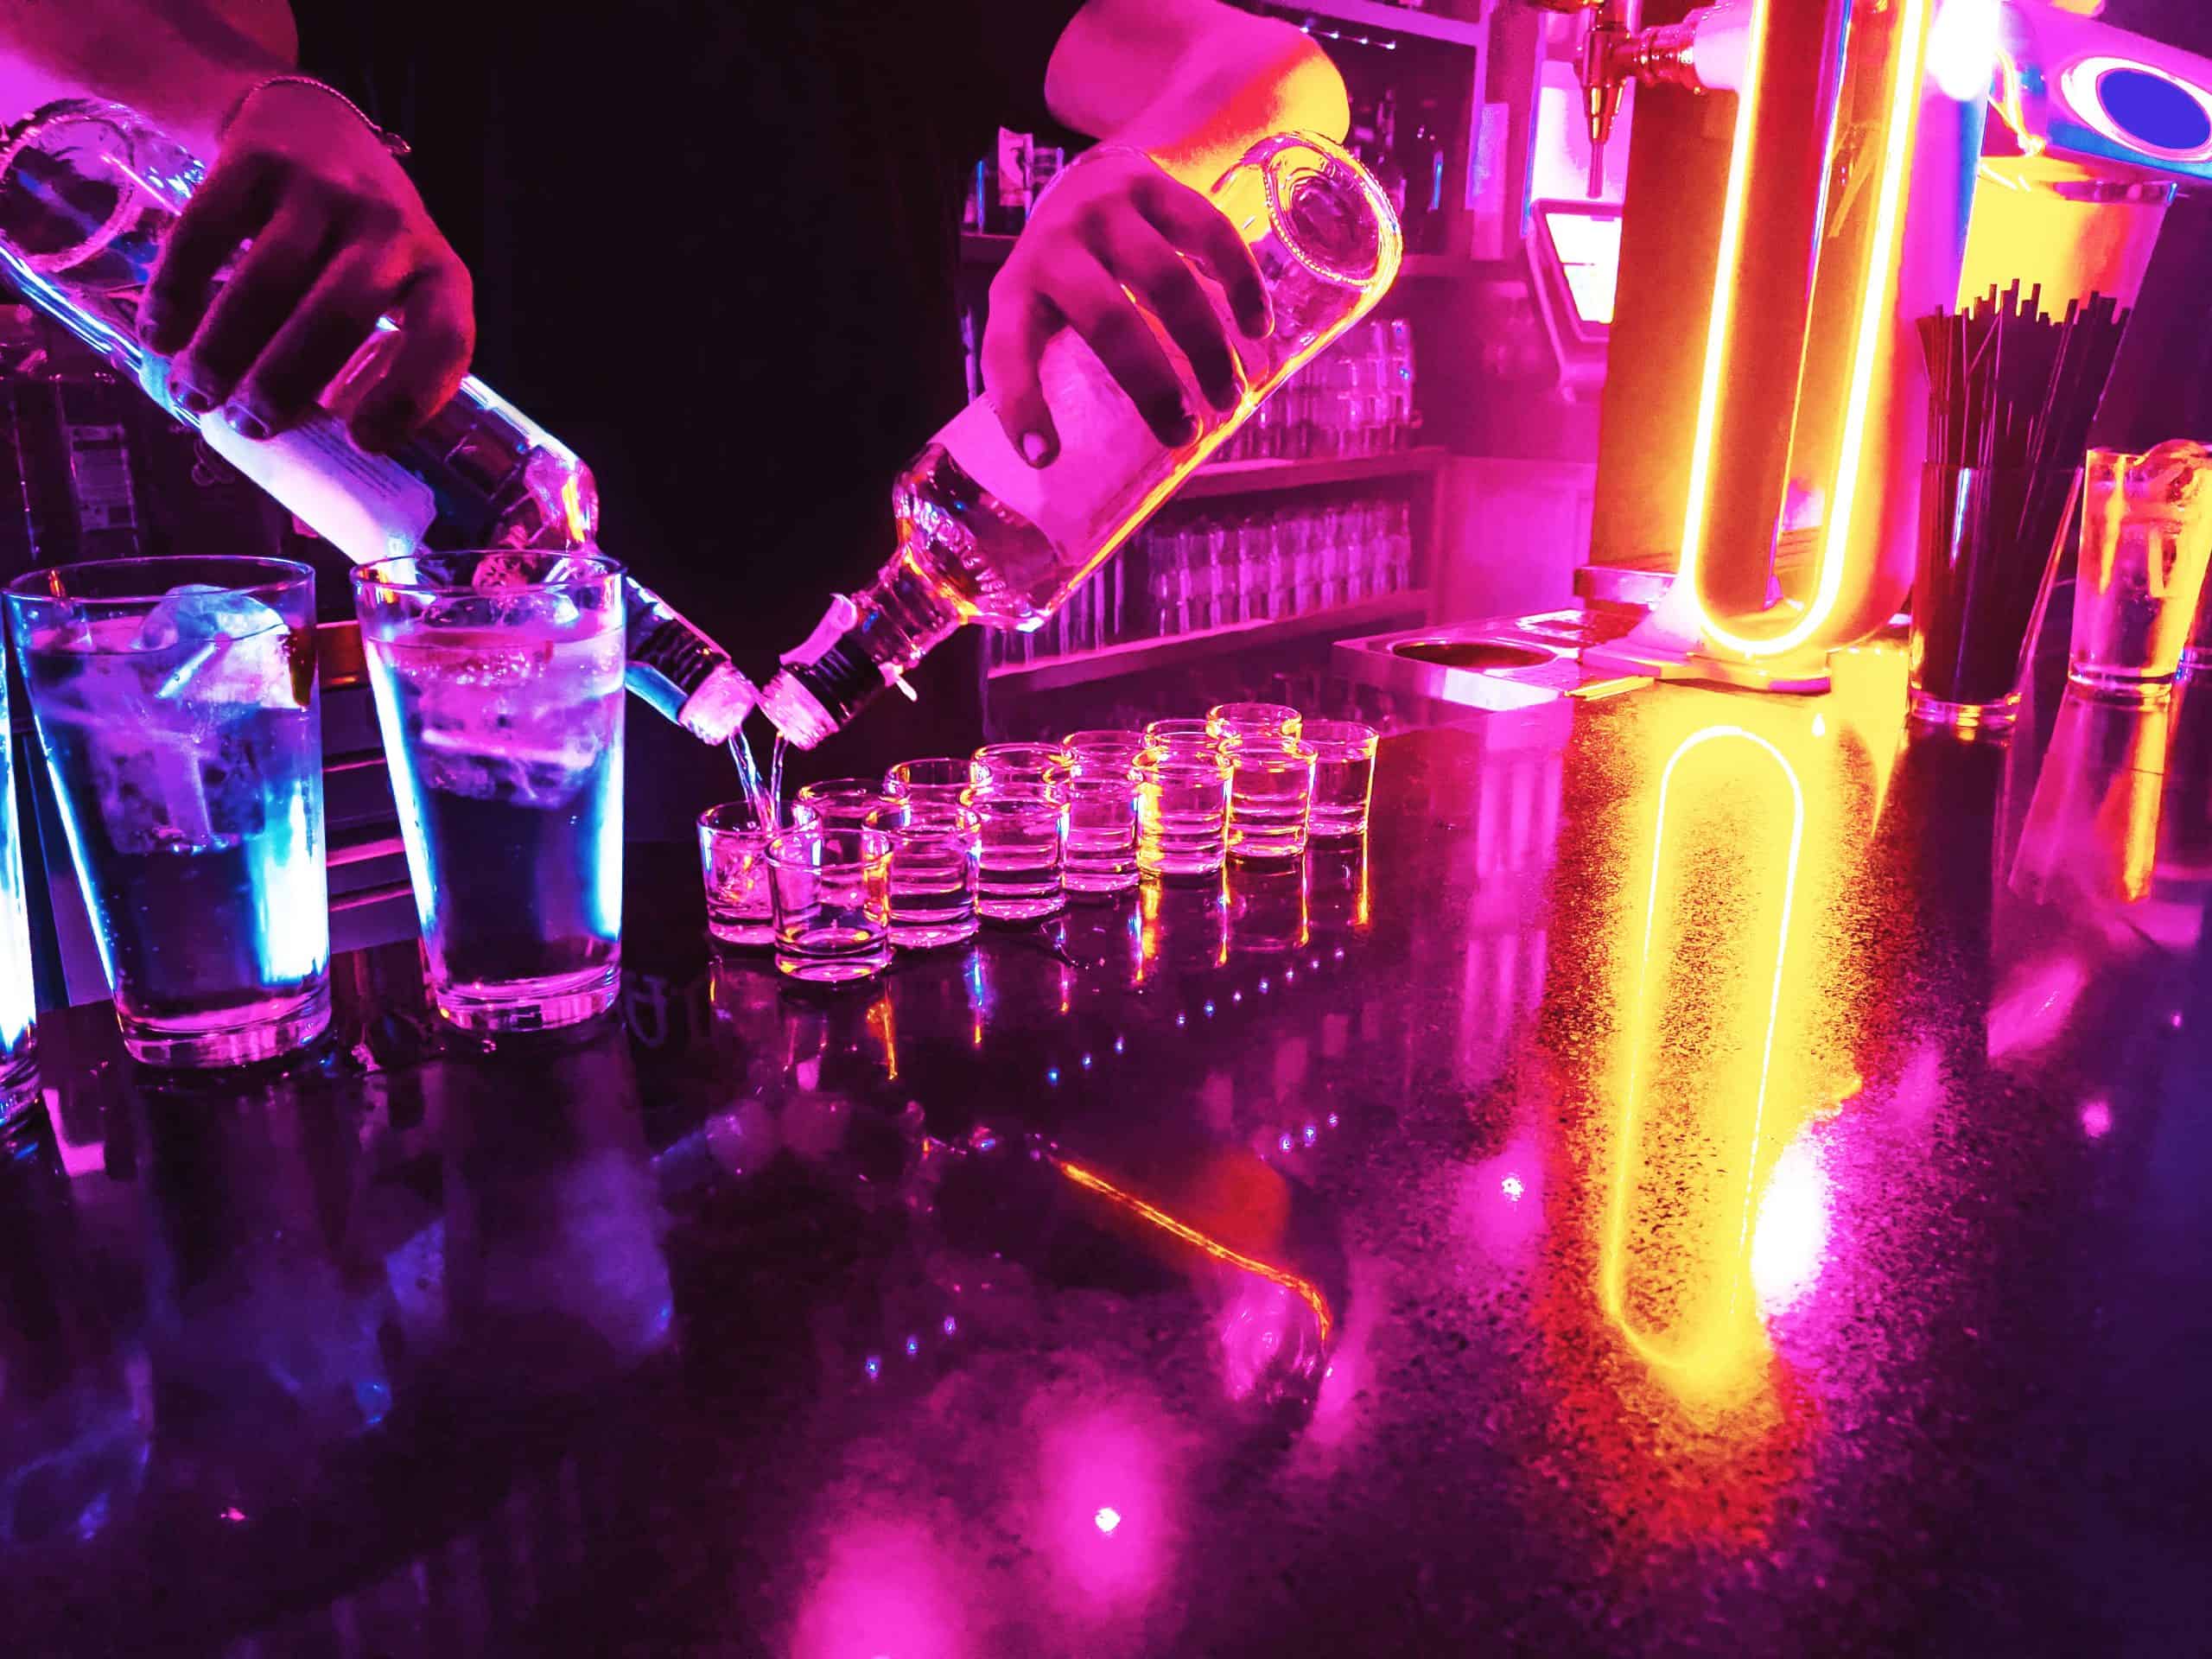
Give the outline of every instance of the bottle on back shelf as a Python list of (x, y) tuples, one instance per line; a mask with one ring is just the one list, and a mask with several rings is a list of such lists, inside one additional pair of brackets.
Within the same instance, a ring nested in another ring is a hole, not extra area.
[[(353, 445), (337, 411), (397, 340), (389, 326), (378, 330), (334, 385), (329, 401), (294, 428), (260, 442), (241, 437), (219, 411), (194, 416), (170, 397), (168, 361), (146, 351), (137, 339), (137, 307), (163, 235), (204, 175), (200, 161), (134, 111), (115, 104), (69, 99), (43, 107), (10, 130), (0, 152), (0, 262), (29, 301), (54, 317), (238, 470), (358, 563), (410, 552), (503, 547), (582, 550), (594, 545), (598, 501), (591, 473), (574, 454), (473, 377), (395, 456), (374, 456)], [(719, 646), (648, 590), (626, 576), (630, 690), (702, 741), (719, 745), (735, 731), (758, 695)]]
[(1173, 449), (1161, 444), (1082, 337), (1064, 330), (1046, 347), (1039, 376), (1062, 442), (1052, 463), (1033, 468), (1017, 454), (988, 398), (976, 400), (938, 433), (896, 482), (893, 499), (899, 545), (874, 584), (855, 597), (837, 596), (815, 633), (762, 692), (761, 709), (790, 741), (809, 749), (842, 726), (965, 622), (1033, 632), (1241, 425), (1260, 402), (1369, 310), (1394, 280), (1401, 261), (1398, 229), (1387, 197), (1352, 158), (1326, 139), (1290, 133), (1262, 140), (1217, 181), (1211, 195), (1246, 237), (1270, 296), (1274, 327), (1264, 340), (1245, 341), (1217, 286), (1201, 276), (1239, 350), (1243, 396), (1226, 416), (1212, 412), (1185, 363), (1172, 353), (1200, 430)]

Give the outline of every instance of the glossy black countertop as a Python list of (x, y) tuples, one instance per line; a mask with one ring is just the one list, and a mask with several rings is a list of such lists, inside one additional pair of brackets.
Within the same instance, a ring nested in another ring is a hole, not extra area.
[(1064, 925), (899, 966), (877, 989), (798, 1001), (759, 958), (709, 961), (688, 849), (632, 848), (622, 1019), (490, 1052), (435, 1033), (408, 949), (341, 958), (333, 1039), (289, 1071), (185, 1082), (130, 1067), (99, 1007), (41, 1023), (50, 1114), (0, 1166), (0, 1618), (13, 1653), (895, 1655), (2188, 1653), (2212, 1626), (2212, 1216), (2200, 1194), (2212, 1162), (2212, 774), (2190, 704), (2146, 718), (2044, 699), (2009, 745), (1900, 739), (1892, 664), (1868, 659), (1817, 701), (1664, 688), (1387, 741), (1367, 849), (1071, 912)]

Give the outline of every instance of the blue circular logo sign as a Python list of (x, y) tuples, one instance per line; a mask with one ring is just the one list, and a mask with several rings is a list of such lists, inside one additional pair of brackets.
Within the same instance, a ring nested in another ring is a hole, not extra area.
[(2166, 77), (2141, 69), (2121, 67), (2107, 71), (2097, 80), (2096, 95), (2106, 114), (2119, 131), (2149, 149), (2169, 153), (2196, 152), (2212, 145), (2212, 112), (2186, 89)]

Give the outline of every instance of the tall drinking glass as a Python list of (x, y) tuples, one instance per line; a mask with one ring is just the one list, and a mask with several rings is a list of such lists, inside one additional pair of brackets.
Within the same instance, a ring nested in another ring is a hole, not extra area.
[(0, 638), (0, 1128), (12, 1117), (35, 1074), (35, 1008), (27, 913), (17, 839), (17, 823), (12, 772), (12, 743), (4, 638)]
[(304, 1045), (328, 1024), (328, 934), (312, 569), (284, 560), (211, 557), (96, 562), (29, 573), (9, 586), (6, 603), (38, 730), (129, 1052), (151, 1065), (202, 1067), (262, 1060)]
[(505, 550), (410, 556), (375, 562), (354, 570), (356, 601), (404, 839), (435, 1006), (461, 1028), (493, 1033), (556, 1027), (587, 1019), (607, 1007), (618, 992), (622, 876), (623, 692), (626, 657), (620, 566), (598, 555)]
[(2085, 691), (2102, 698), (2139, 702), (2164, 696), (2174, 680), (2192, 630), (2212, 555), (2212, 450), (2193, 442), (2177, 439), (2139, 456), (2100, 449), (2089, 451), (2084, 478), (2084, 513), (2069, 667), (2069, 679)]

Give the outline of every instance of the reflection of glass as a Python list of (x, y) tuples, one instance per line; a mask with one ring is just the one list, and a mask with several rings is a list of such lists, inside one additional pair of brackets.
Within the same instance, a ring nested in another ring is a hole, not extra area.
[(434, 1001), (443, 1017), (471, 1031), (526, 1030), (573, 1024), (607, 1009), (618, 992), (621, 904), (625, 616), (620, 567), (599, 556), (497, 551), (391, 558), (355, 570), (355, 596), (406, 849)]
[(113, 561), (31, 573), (11, 585), (7, 597), (16, 644), (80, 882), (91, 907), (125, 1045), (142, 1060), (174, 1066), (219, 1065), (265, 1058), (305, 1044), (328, 1024), (328, 938), (312, 570), (288, 561), (210, 558)]
[(1232, 864), (1226, 884), (1230, 938), (1236, 950), (1251, 953), (1278, 953), (1300, 949), (1308, 942), (1307, 870), (1303, 862), (1284, 866)]
[(2171, 684), (2193, 626), (2212, 548), (2211, 449), (2188, 441), (2172, 441), (2139, 456), (2092, 449), (2085, 475), (2084, 513), (2069, 675), (2073, 683), (2096, 693), (2140, 699)]
[(1308, 914), (1313, 931), (1328, 935), (1363, 931), (1371, 920), (1371, 900), (1367, 848), (1363, 839), (1332, 846), (1316, 846), (1307, 859)]
[(1229, 957), (1227, 900), (1218, 874), (1213, 881), (1204, 885), (1146, 881), (1141, 891), (1141, 960), (1144, 977), (1150, 978), (1160, 967), (1182, 972), (1224, 965)]
[(2158, 849), (2172, 702), (2117, 704), (2070, 684), (2059, 707), (2011, 870), (2012, 890), (2037, 902), (2135, 903), (2148, 895)]
[(13, 743), (10, 718), (4, 639), (0, 639), (0, 1129), (16, 1115), (14, 1104), (33, 1076), (35, 1033), (32, 971), (28, 935), (28, 918), (17, 839), (17, 812), (13, 782)]

